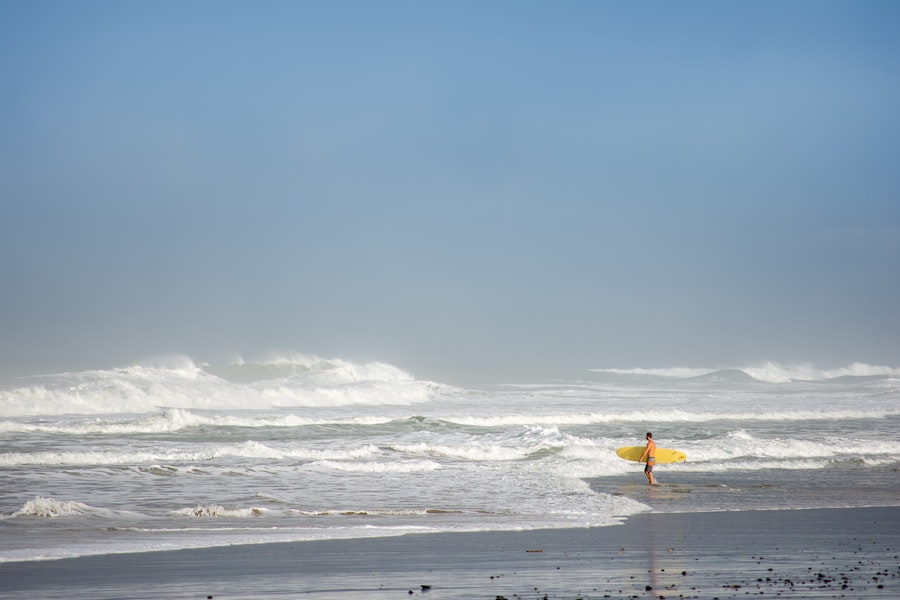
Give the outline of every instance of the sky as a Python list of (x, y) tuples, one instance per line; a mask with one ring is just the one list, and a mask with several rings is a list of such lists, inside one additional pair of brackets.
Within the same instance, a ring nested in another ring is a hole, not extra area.
[(900, 4), (891, 2), (411, 1), (0, 1), (0, 361), (5, 365), (121, 365), (168, 352), (210, 361), (288, 351), (407, 366), (431, 364), (570, 364), (601, 368), (738, 366), (768, 361), (838, 367), (855, 362), (900, 367), (900, 22)]

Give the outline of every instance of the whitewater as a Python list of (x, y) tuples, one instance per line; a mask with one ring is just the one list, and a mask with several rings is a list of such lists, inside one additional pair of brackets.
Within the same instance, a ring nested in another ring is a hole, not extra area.
[[(831, 370), (771, 363), (734, 368), (595, 368), (561, 376), (469, 386), (420, 379), (395, 365), (293, 355), (215, 365), (176, 356), (124, 367), (11, 378), (0, 384), (0, 561), (44, 560), (95, 554), (168, 550), (226, 545), (449, 532), (609, 526), (639, 512), (753, 510), (900, 505), (898, 465), (900, 418), (900, 369), (859, 363)], [(641, 445), (648, 430), (661, 445), (686, 452), (687, 463), (657, 466), (658, 486), (647, 486), (639, 464), (620, 460), (614, 453), (619, 446)]]

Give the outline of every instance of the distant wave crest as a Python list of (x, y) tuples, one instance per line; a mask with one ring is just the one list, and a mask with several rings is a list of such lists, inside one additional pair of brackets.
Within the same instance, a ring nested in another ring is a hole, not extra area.
[(661, 368), (602, 368), (592, 369), (593, 372), (622, 375), (645, 376), (685, 379), (708, 378), (741, 380), (748, 379), (770, 383), (786, 383), (796, 381), (820, 381), (853, 377), (900, 377), (900, 367), (879, 366), (856, 362), (844, 367), (835, 369), (820, 369), (811, 364), (784, 365), (774, 362), (767, 362), (760, 365), (735, 368), (693, 368), (683, 367)]

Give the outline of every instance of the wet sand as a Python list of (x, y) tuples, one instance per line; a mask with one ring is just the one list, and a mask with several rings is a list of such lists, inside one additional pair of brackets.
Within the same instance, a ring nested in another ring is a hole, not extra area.
[(633, 516), (620, 525), (598, 528), (489, 533), (427, 534), (375, 539), (268, 544), (192, 550), (99, 556), (51, 561), (0, 564), (0, 597), (7, 599), (202, 599), (231, 600), (291, 598), (341, 599), (345, 598), (512, 599), (681, 598), (732, 599), (750, 596), (800, 598), (900, 598), (900, 507), (872, 508), (665, 514), (650, 513)]

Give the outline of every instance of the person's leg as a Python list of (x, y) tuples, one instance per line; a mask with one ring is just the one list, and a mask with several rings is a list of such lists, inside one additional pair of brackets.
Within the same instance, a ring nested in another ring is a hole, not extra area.
[(645, 473), (648, 479), (648, 483), (652, 485), (654, 482), (654, 478), (652, 473), (653, 469), (653, 463), (648, 461), (645, 467)]

